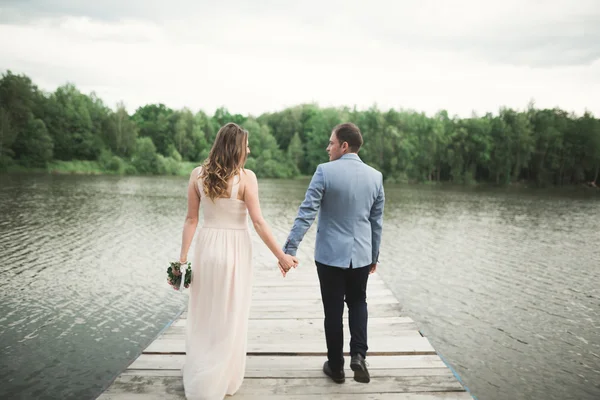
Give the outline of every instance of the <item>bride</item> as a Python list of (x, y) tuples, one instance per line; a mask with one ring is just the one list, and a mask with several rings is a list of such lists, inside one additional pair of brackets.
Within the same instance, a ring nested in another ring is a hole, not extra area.
[(187, 253), (197, 228), (199, 208), (202, 203), (204, 222), (196, 238), (192, 260), (192, 279), (189, 295), (186, 335), (186, 355), (183, 370), (183, 383), (187, 400), (221, 400), (227, 395), (232, 395), (238, 391), (244, 378), (246, 358), (248, 321), (252, 287), (252, 245), (247, 219), (249, 214), (256, 232), (279, 261), (279, 267), (283, 276), (299, 262), (295, 257), (284, 254), (263, 217), (259, 202), (257, 179), (253, 171), (242, 168), (250, 151), (248, 144), (248, 132), (234, 123), (228, 123), (219, 130), (208, 158), (203, 164), (192, 171), (188, 186), (188, 209), (183, 229), (180, 262), (187, 263)]

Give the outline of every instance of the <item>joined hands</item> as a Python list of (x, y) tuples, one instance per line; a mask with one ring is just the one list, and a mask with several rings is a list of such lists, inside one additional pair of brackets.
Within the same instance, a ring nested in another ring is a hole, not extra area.
[(284, 277), (285, 277), (287, 273), (292, 267), (296, 268), (299, 263), (299, 261), (296, 257), (291, 255), (285, 254), (278, 262), (278, 266), (283, 276)]

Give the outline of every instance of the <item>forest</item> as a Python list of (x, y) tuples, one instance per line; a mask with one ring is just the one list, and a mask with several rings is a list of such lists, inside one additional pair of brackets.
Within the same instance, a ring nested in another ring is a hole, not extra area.
[(187, 175), (206, 158), (220, 126), (228, 122), (236, 122), (248, 130), (251, 153), (245, 166), (264, 178), (289, 178), (312, 175), (318, 164), (328, 161), (326, 147), (333, 127), (340, 122), (354, 122), (361, 128), (365, 143), (359, 153), (363, 161), (383, 172), (386, 183), (413, 183), (453, 182), (462, 184), (487, 183), (502, 185), (521, 182), (539, 186), (557, 186), (579, 184), (595, 186), (600, 168), (600, 120), (588, 112), (578, 115), (559, 109), (537, 109), (532, 101), (522, 111), (504, 107), (495, 112), (459, 118), (442, 109), (434, 115), (412, 110), (398, 109), (380, 110), (376, 105), (364, 111), (348, 107), (322, 108), (315, 104), (303, 104), (259, 116), (231, 114), (223, 106), (212, 115), (186, 108), (175, 110), (163, 104), (148, 104), (138, 108), (131, 116), (122, 102), (112, 109), (93, 93), (84, 95), (73, 83), (64, 84), (51, 93), (40, 90), (29, 77), (6, 71), (0, 80), (0, 171), (40, 171), (82, 173)]

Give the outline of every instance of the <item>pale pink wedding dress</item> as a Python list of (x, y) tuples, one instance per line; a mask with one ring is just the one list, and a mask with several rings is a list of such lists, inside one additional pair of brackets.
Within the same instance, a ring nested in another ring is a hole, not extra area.
[(203, 193), (201, 179), (198, 180), (198, 187), (201, 194), (201, 207), (203, 211), (204, 222), (197, 234), (192, 262), (192, 279), (189, 296), (186, 337), (186, 355), (183, 370), (183, 381), (186, 398), (190, 400), (221, 400), (227, 395), (234, 394), (240, 387), (244, 378), (246, 359), (248, 322), (252, 288), (252, 246), (247, 219), (247, 209), (245, 203), (237, 199), (240, 177), (235, 176), (230, 198), (220, 198), (213, 201)]

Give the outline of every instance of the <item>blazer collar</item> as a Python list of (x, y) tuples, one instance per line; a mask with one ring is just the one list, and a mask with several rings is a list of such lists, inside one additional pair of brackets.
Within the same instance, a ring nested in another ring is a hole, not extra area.
[(342, 155), (340, 158), (340, 160), (345, 159), (349, 160), (353, 160), (362, 162), (362, 161), (358, 155), (359, 154), (353, 153), (349, 153)]

